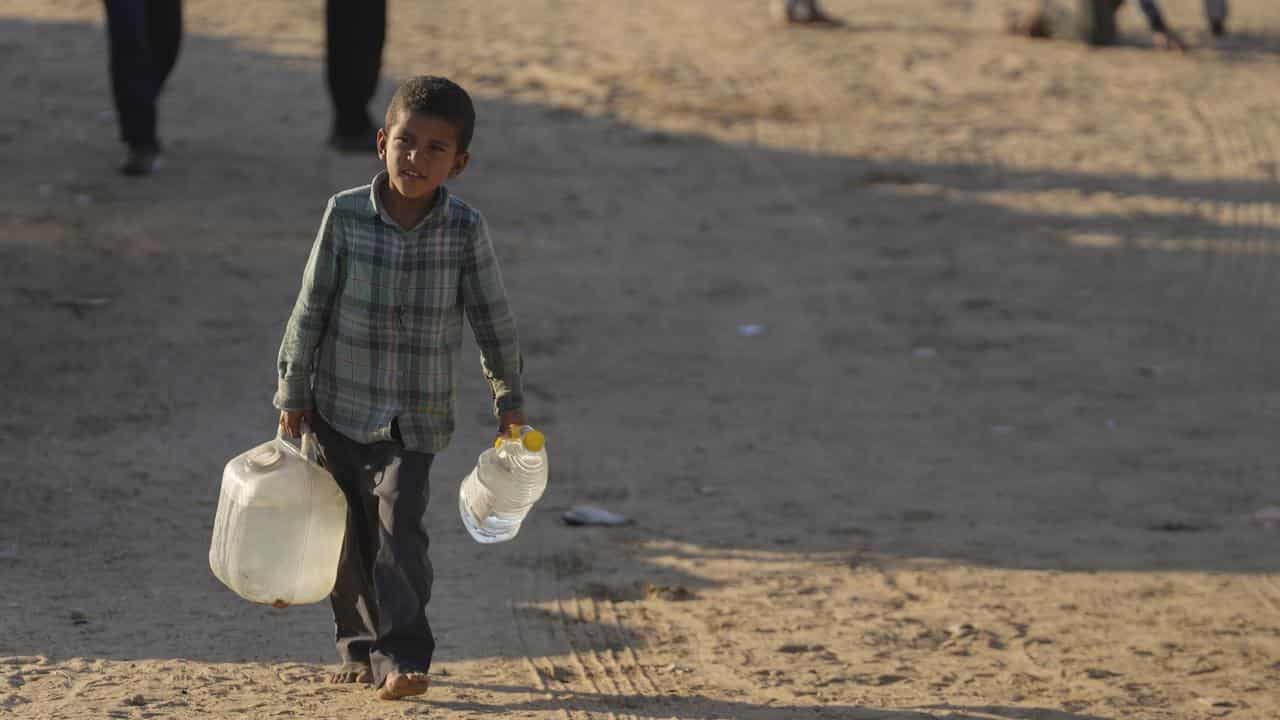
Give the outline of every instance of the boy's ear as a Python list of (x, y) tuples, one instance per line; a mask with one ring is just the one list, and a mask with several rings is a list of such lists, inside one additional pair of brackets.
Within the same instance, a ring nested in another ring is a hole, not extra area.
[(455, 178), (463, 172), (469, 163), (470, 157), (469, 152), (464, 151), (456, 154), (453, 166), (450, 171), (449, 178)]
[(379, 128), (377, 132), (376, 141), (377, 154), (379, 158), (385, 160), (386, 156), (386, 146), (387, 136), (384, 128)]

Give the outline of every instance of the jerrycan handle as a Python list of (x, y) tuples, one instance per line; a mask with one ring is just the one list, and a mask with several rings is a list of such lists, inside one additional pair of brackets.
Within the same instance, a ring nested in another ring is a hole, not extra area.
[(300, 450), (304, 457), (313, 463), (318, 461), (319, 453), (317, 437), (314, 432), (304, 432), (301, 439)]
[[(304, 424), (299, 445), (295, 451), (308, 461), (318, 464), (319, 452), (316, 434), (308, 427)], [(283, 427), (278, 427), (277, 432), (277, 441), (282, 444), (294, 449), (293, 443), (284, 435)]]

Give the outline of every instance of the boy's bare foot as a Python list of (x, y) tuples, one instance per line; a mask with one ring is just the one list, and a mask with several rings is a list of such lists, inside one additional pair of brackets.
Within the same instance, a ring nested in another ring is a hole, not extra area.
[(395, 700), (423, 694), (428, 690), (430, 682), (426, 673), (419, 672), (399, 673), (393, 672), (387, 676), (382, 686), (377, 691), (378, 698), (384, 700)]
[(329, 684), (346, 684), (350, 683), (371, 684), (372, 680), (371, 668), (368, 664), (352, 662), (345, 663), (335, 671), (329, 674), (328, 679)]

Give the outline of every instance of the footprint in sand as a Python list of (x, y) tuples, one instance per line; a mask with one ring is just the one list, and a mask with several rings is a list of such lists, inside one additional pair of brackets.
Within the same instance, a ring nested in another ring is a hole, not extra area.
[(542, 678), (546, 680), (564, 684), (570, 683), (577, 678), (577, 673), (572, 669), (559, 665), (553, 665), (550, 670), (538, 668), (537, 672)]

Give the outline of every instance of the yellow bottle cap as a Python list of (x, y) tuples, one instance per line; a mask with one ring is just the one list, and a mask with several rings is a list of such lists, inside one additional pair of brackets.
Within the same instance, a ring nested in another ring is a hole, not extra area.
[(535, 430), (531, 430), (523, 435), (522, 442), (525, 449), (531, 452), (540, 452), (545, 446), (545, 435), (539, 431)]

